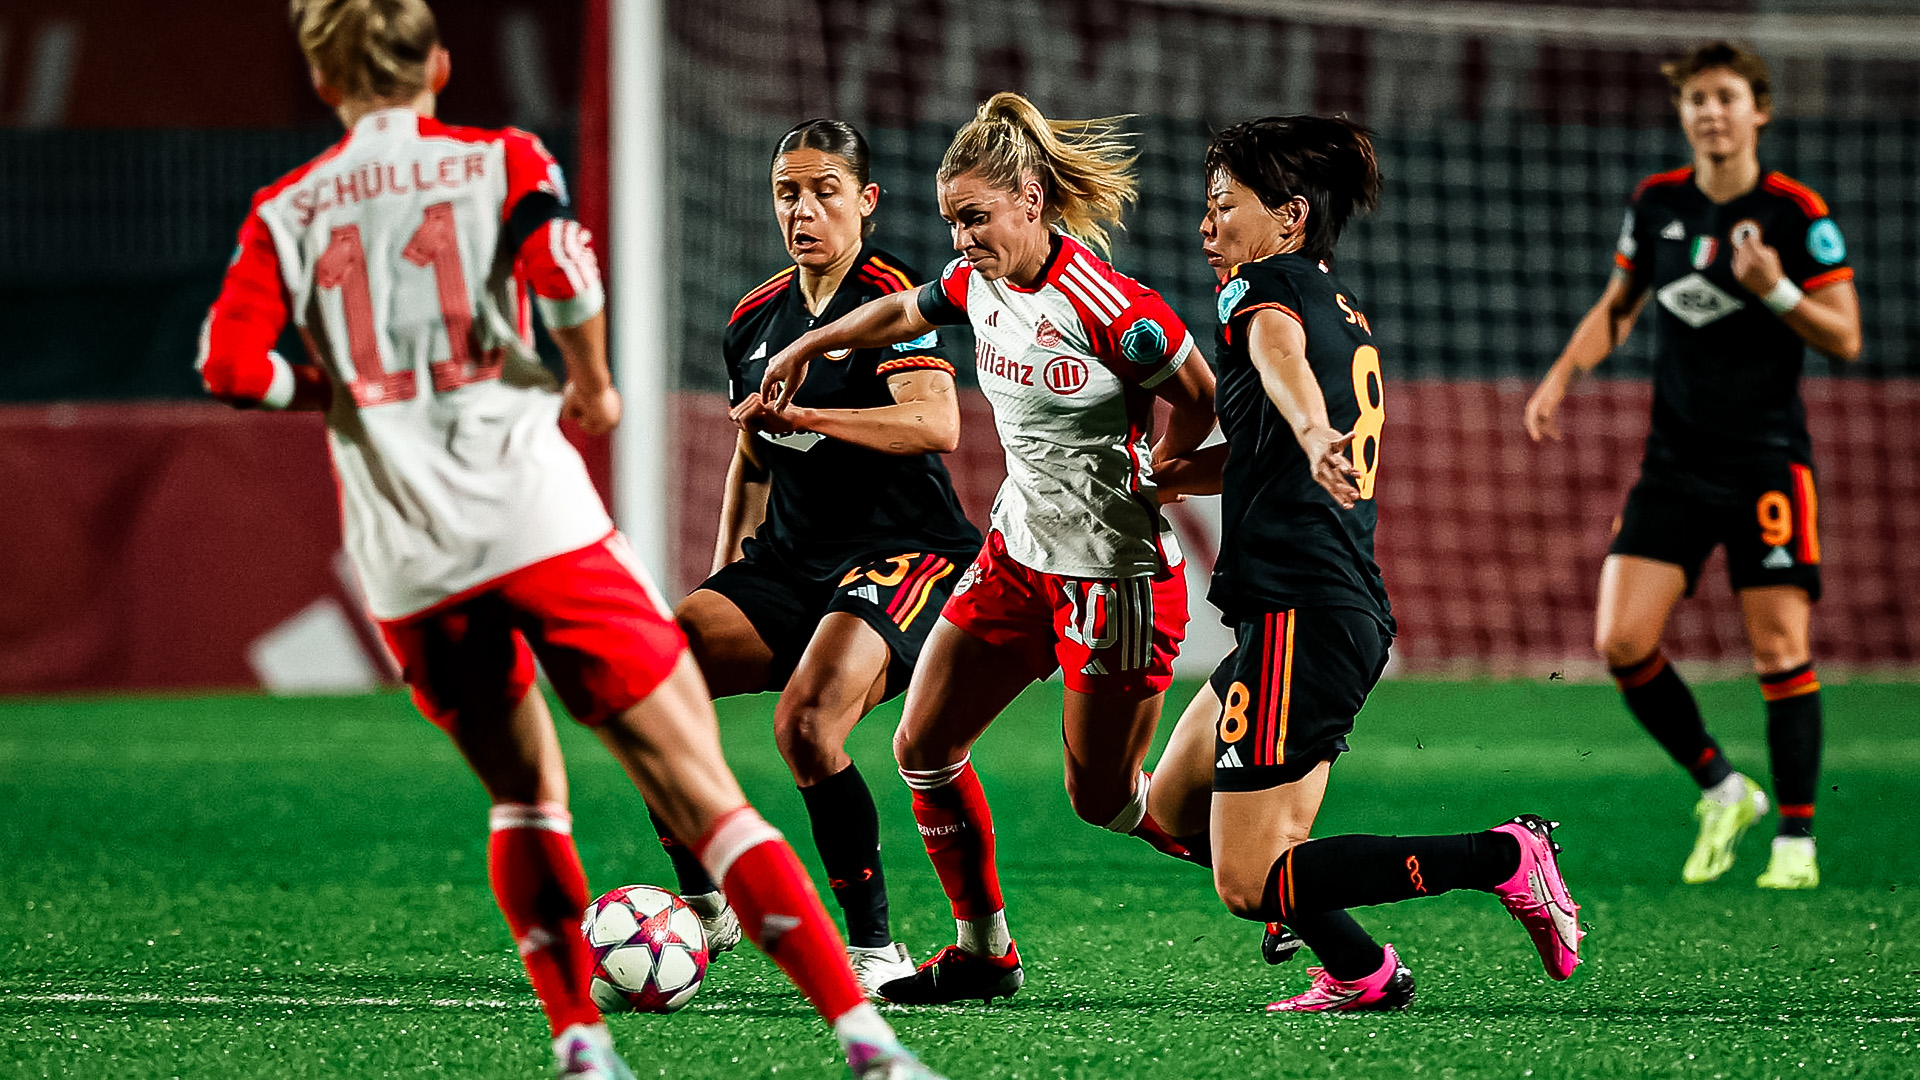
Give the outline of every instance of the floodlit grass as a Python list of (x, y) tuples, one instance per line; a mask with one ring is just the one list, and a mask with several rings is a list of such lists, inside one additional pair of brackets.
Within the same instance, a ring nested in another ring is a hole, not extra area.
[[(1414, 969), (1420, 997), (1404, 1015), (1267, 1017), (1260, 1006), (1305, 984), (1304, 963), (1271, 969), (1257, 960), (1258, 928), (1223, 913), (1203, 872), (1077, 822), (1060, 788), (1057, 688), (1036, 688), (984, 740), (975, 757), (997, 810), (1003, 874), (1029, 984), (1010, 1004), (888, 1012), (906, 1039), (953, 1077), (1245, 1077), (1908, 1076), (1920, 1074), (1920, 917), (1916, 917), (1920, 686), (1830, 685), (1819, 829), (1825, 885), (1813, 894), (1773, 894), (1752, 887), (1766, 859), (1764, 829), (1746, 838), (1737, 867), (1717, 884), (1685, 888), (1677, 877), (1691, 837), (1690, 786), (1621, 710), (1611, 688), (1559, 683), (1445, 684), (1393, 682), (1379, 688), (1335, 777), (1319, 831), (1465, 832), (1529, 809), (1563, 820), (1564, 864), (1590, 930), (1587, 964), (1570, 984), (1549, 983), (1523, 933), (1488, 896), (1461, 894), (1357, 914)], [(143, 1078), (454, 1076), (531, 1078), (551, 1074), (545, 1029), (485, 885), (485, 800), (448, 745), (396, 695), (343, 700), (131, 699), (0, 704), (0, 1076)], [(613, 1017), (616, 1038), (642, 1077), (840, 1076), (832, 1040), (770, 963), (747, 949), (719, 960), (694, 1005), (675, 1017)], [(568, 729), (577, 835), (594, 886), (672, 881), (634, 792), (589, 735)], [(952, 926), (888, 757), (894, 707), (863, 724), (853, 748), (880, 801), (897, 933), (920, 957), (951, 938)], [(771, 697), (721, 703), (725, 740), (748, 793), (813, 861), (804, 812), (770, 743)], [(1737, 767), (1765, 776), (1762, 709), (1751, 682), (1700, 687), (1702, 703)]]

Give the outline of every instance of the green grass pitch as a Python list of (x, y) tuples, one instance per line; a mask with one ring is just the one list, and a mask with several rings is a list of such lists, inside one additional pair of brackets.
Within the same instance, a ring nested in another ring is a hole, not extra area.
[[(1335, 776), (1319, 831), (1465, 832), (1529, 809), (1562, 819), (1568, 877), (1590, 928), (1586, 964), (1570, 984), (1548, 982), (1523, 932), (1489, 897), (1468, 893), (1357, 913), (1380, 938), (1396, 943), (1419, 980), (1419, 998), (1406, 1014), (1267, 1017), (1262, 1005), (1305, 984), (1304, 962), (1271, 969), (1257, 960), (1258, 928), (1225, 915), (1202, 872), (1075, 821), (1060, 787), (1057, 688), (1037, 687), (981, 743), (976, 758), (994, 803), (1012, 924), (1028, 966), (1028, 986), (1011, 1003), (888, 1013), (906, 1040), (952, 1077), (1896, 1077), (1920, 1075), (1920, 859), (1915, 853), (1920, 766), (1920, 685), (1832, 684), (1819, 827), (1825, 885), (1805, 895), (1756, 891), (1767, 837), (1750, 833), (1735, 869), (1717, 884), (1685, 888), (1677, 877), (1691, 837), (1689, 784), (1627, 718), (1611, 688), (1564, 683), (1388, 683), (1378, 689)], [(0, 1077), (538, 1077), (551, 1074), (546, 1032), (486, 888), (484, 796), (447, 745), (397, 694), (360, 699), (279, 701), (250, 697), (10, 703), (0, 715)], [(615, 1037), (642, 1077), (843, 1076), (830, 1037), (766, 960), (746, 949), (718, 961), (696, 1002), (675, 1017), (612, 1017)], [(631, 787), (589, 735), (568, 727), (578, 839), (593, 885), (672, 881)], [(952, 927), (886, 751), (896, 706), (865, 722), (852, 747), (881, 804), (896, 931), (918, 956), (951, 939)], [(750, 796), (812, 862), (805, 815), (770, 744), (771, 697), (721, 703), (724, 738)], [(1701, 700), (1737, 767), (1765, 775), (1762, 709), (1751, 682), (1701, 686)]]

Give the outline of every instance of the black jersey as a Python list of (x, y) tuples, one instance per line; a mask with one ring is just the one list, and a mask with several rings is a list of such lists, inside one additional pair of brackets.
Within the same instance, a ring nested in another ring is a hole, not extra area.
[(1724, 204), (1714, 204), (1696, 184), (1690, 167), (1647, 177), (1634, 192), (1614, 260), (1638, 293), (1649, 291), (1655, 342), (1653, 420), (1647, 443), (1646, 467), (1711, 500), (1728, 493), (1751, 464), (1783, 456), (1809, 462), (1811, 449), (1798, 384), (1806, 351), (1802, 339), (1732, 275), (1733, 236), (1750, 228), (1778, 252), (1787, 277), (1807, 292), (1851, 277), (1844, 241), (1819, 194), (1778, 172), (1765, 174), (1753, 190)]
[[(1209, 599), (1233, 622), (1253, 611), (1346, 606), (1368, 612), (1389, 634), (1395, 630), (1384, 582), (1373, 554), (1377, 513), (1373, 493), (1383, 415), (1379, 357), (1366, 319), (1325, 264), (1295, 253), (1237, 266), (1219, 291), (1216, 406), (1229, 448), (1222, 495), (1222, 541)], [(1341, 431), (1358, 431), (1352, 452), (1362, 472), (1361, 499), (1352, 510), (1343, 509), (1314, 481), (1309, 464), (1286, 420), (1269, 399), (1248, 352), (1248, 327), (1255, 312), (1272, 308), (1299, 322), (1305, 331), (1307, 359), (1324, 396), (1331, 425)]]
[[(961, 510), (945, 466), (937, 453), (896, 456), (812, 433), (796, 432), (777, 436), (760, 433), (757, 454), (771, 474), (767, 513), (756, 539), (772, 546), (797, 572), (822, 577), (868, 556), (913, 551), (951, 553), (978, 549), (983, 539)], [(734, 309), (723, 338), (731, 404), (737, 405), (760, 387), (768, 359), (815, 326), (830, 323), (868, 301), (913, 287), (920, 279), (898, 259), (868, 245), (819, 316), (808, 312), (792, 266), (751, 291)], [(954, 373), (953, 365), (941, 356), (936, 333), (892, 347), (828, 354), (813, 361), (794, 403), (811, 408), (858, 409), (894, 404), (887, 379), (901, 372), (930, 369)]]

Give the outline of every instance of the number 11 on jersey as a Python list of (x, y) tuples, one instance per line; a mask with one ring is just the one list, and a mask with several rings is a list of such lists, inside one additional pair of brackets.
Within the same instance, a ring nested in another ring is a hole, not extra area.
[[(428, 364), (434, 391), (438, 393), (500, 376), (500, 353), (481, 354), (473, 335), (473, 309), (459, 249), (453, 204), (442, 202), (425, 207), (423, 219), (401, 253), (404, 261), (433, 273), (441, 319), (449, 344), (449, 358)], [(347, 385), (357, 406), (364, 408), (409, 400), (418, 394), (414, 370), (386, 371), (381, 355), (365, 248), (358, 224), (333, 228), (327, 247), (314, 266), (316, 288), (340, 288), (347, 346), (354, 377)]]

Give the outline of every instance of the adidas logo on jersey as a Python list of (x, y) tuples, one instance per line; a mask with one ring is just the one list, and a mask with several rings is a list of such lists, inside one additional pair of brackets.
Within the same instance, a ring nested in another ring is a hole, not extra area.
[(1226, 753), (1220, 756), (1216, 763), (1216, 768), (1224, 769), (1244, 767), (1244, 763), (1237, 752), (1237, 747), (1229, 747)]
[(996, 309), (988, 314), (984, 324), (990, 327), (997, 327), (997, 323), (999, 311)]
[(748, 358), (749, 362), (766, 358), (767, 354), (767, 343), (763, 341), (758, 346), (754, 352)]
[(1081, 669), (1081, 673), (1085, 675), (1104, 675), (1108, 674), (1107, 670), (1098, 658), (1094, 657)]
[(1672, 221), (1661, 230), (1660, 237), (1667, 240), (1684, 240), (1686, 235), (1683, 223), (1677, 219)]
[(852, 594), (875, 605), (880, 604), (878, 587), (874, 584), (867, 584), (852, 590)]
[(1763, 568), (1773, 570), (1790, 569), (1795, 564), (1792, 557), (1785, 546), (1775, 546), (1761, 562)]

